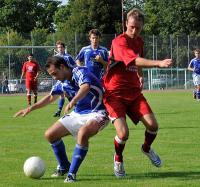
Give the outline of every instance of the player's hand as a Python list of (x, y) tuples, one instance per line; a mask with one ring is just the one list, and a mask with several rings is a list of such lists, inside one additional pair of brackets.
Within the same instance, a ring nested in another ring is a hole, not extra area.
[(100, 62), (104, 61), (103, 60), (103, 58), (99, 55), (98, 54), (95, 58), (95, 61)]
[(14, 114), (15, 115), (12, 117), (16, 117), (20, 116), (24, 117), (25, 116), (29, 113), (30, 113), (30, 108), (27, 108), (23, 109)]
[(22, 84), (22, 79), (20, 79), (20, 84)]
[(64, 112), (65, 114), (69, 113), (69, 111), (73, 108), (76, 103), (72, 100), (67, 104), (67, 106), (65, 108)]
[(143, 89), (144, 85), (144, 81), (143, 77), (139, 77), (140, 85), (141, 91)]
[(171, 64), (172, 66), (172, 59), (165, 59), (161, 61), (160, 61), (158, 65), (158, 67), (162, 68), (169, 67)]

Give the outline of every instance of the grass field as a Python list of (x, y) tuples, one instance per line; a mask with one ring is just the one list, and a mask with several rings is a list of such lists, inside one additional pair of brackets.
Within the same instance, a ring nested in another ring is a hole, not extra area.
[[(141, 153), (140, 148), (144, 138), (144, 127), (140, 124), (134, 127), (129, 120), (130, 136), (124, 152), (124, 159), (127, 176), (124, 180), (116, 179), (113, 173), (113, 139), (115, 135), (115, 130), (111, 124), (96, 136), (90, 140), (90, 149), (87, 156), (80, 169), (77, 176), (78, 181), (73, 184), (64, 184), (62, 179), (51, 179), (50, 176), (57, 164), (55, 160), (49, 144), (48, 144), (43, 135), (45, 131), (55, 120), (52, 116), (57, 107), (57, 102), (39, 110), (33, 112), (25, 118), (13, 118), (12, 115), (17, 111), (26, 105), (25, 95), (21, 96), (0, 96), (0, 169), (0, 187), (38, 187), (82, 186), (96, 186), (111, 187), (116, 186), (133, 187), (161, 187), (178, 186), (182, 187), (187, 186), (200, 186), (200, 102), (194, 101), (190, 92), (171, 92), (159, 91), (157, 92), (145, 92), (145, 95), (152, 107), (160, 125), (160, 130), (157, 138), (153, 145), (153, 147), (163, 160), (163, 168), (157, 168), (153, 167), (148, 159)], [(39, 180), (35, 180), (25, 177), (23, 171), (23, 164), (26, 159), (34, 155), (40, 156), (45, 161), (47, 168), (45, 175)], [(72, 152), (76, 141), (72, 137), (68, 137), (64, 139), (69, 157), (71, 159)]]

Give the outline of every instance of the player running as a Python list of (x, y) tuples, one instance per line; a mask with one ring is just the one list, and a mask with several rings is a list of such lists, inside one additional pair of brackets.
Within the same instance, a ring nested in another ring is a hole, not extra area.
[[(67, 112), (74, 107), (73, 111), (65, 115), (52, 125), (45, 133), (45, 137), (50, 143), (58, 163), (57, 171), (51, 177), (57, 177), (62, 176), (68, 172), (67, 177), (64, 182), (74, 182), (76, 179), (76, 174), (88, 151), (89, 138), (96, 134), (107, 125), (108, 121), (105, 108), (102, 102), (103, 92), (102, 88), (99, 81), (97, 79), (86, 67), (77, 67), (72, 70), (70, 69), (63, 58), (55, 56), (48, 58), (46, 66), (48, 73), (55, 79), (60, 81), (53, 88), (50, 94), (41, 99), (39, 102), (29, 107), (19, 111), (13, 116), (24, 116), (32, 111), (40, 108), (45, 106), (55, 100), (63, 92), (67, 94), (70, 102), (68, 104), (65, 109), (65, 112)], [(66, 153), (65, 146), (63, 142), (62, 137), (66, 136), (70, 134), (76, 138), (77, 142), (74, 151), (71, 164), (69, 161)]]
[(89, 39), (91, 44), (89, 46), (83, 47), (77, 56), (75, 60), (77, 65), (81, 66), (82, 65), (84, 64), (99, 80), (101, 80), (103, 75), (104, 75), (108, 62), (108, 52), (106, 48), (102, 46), (99, 45), (101, 36), (101, 34), (98, 29), (93, 29), (89, 31)]
[(37, 90), (38, 92), (37, 85), (37, 79), (39, 75), (40, 68), (38, 64), (34, 59), (33, 61), (33, 54), (30, 54), (27, 56), (28, 60), (23, 64), (21, 77), (20, 80), (20, 84), (22, 83), (22, 79), (26, 76), (26, 82), (27, 98), (28, 104), (30, 107), (31, 103), (31, 92), (33, 92), (34, 98), (34, 103), (38, 102), (37, 101)]
[(188, 66), (188, 70), (193, 72), (192, 76), (193, 78), (193, 82), (195, 87), (193, 92), (193, 96), (195, 100), (196, 98), (199, 102), (200, 100), (200, 51), (199, 49), (195, 49), (194, 52), (195, 58), (193, 58), (190, 62)]
[(123, 152), (127, 139), (128, 141), (129, 131), (126, 119), (126, 114), (129, 116), (133, 123), (137, 124), (140, 120), (146, 128), (145, 135), (145, 139), (143, 144), (141, 147), (142, 152), (149, 158), (154, 166), (160, 167), (162, 163), (160, 157), (152, 150), (151, 145), (156, 137), (158, 129), (158, 123), (149, 105), (141, 92), (141, 83), (139, 79), (137, 66), (146, 67), (169, 67), (172, 63), (172, 59), (167, 59), (160, 61), (150, 60), (143, 58), (143, 40), (139, 35), (142, 30), (144, 22), (144, 15), (137, 9), (132, 9), (127, 15), (126, 25), (127, 29), (126, 32), (116, 37), (112, 42), (110, 60), (104, 79), (105, 94), (104, 97), (104, 103), (109, 113), (110, 118), (115, 127), (117, 134), (114, 139), (115, 152), (114, 159), (114, 172), (117, 177), (125, 177), (125, 172), (123, 162)]

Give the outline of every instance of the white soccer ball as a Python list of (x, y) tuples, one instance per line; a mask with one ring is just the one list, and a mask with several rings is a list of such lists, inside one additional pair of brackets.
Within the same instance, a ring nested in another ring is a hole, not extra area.
[(25, 161), (23, 168), (25, 175), (31, 178), (38, 179), (44, 175), (45, 171), (46, 167), (45, 169), (45, 164), (43, 160), (40, 157), (34, 156), (29, 158)]

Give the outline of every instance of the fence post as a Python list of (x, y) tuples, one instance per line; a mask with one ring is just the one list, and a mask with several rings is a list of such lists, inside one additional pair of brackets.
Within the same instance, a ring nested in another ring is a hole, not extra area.
[[(9, 81), (11, 79), (10, 74), (10, 70), (11, 72), (10, 67), (11, 61), (10, 48), (8, 51), (8, 58), (9, 62), (8, 73)], [(8, 47), (10, 44), (10, 35), (8, 30), (7, 35)]]
[(188, 34), (188, 65), (190, 61), (190, 55), (189, 57), (190, 51), (190, 36)]

